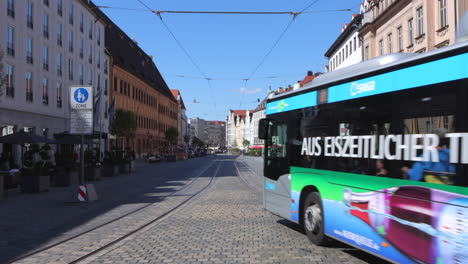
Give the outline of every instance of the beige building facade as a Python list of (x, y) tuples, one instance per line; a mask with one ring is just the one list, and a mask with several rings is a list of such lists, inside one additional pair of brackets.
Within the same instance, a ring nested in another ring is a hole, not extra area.
[(364, 23), (359, 33), (363, 45), (363, 61), (376, 57), (392, 53), (404, 52), (411, 53), (420, 53), (429, 51), (450, 45), (455, 43), (456, 32), (458, 24), (462, 14), (467, 10), (468, 4), (468, 0), (375, 0), (366, 2), (368, 6), (365, 14)]

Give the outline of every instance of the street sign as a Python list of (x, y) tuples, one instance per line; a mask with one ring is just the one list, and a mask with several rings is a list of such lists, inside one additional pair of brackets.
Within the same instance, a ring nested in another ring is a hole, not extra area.
[(91, 86), (72, 86), (70, 89), (70, 105), (71, 109), (84, 110), (92, 110), (93, 108), (93, 90)]
[(93, 132), (93, 110), (80, 110), (72, 109), (70, 115), (70, 133), (73, 134), (92, 134)]
[(70, 89), (70, 134), (93, 134), (93, 90), (91, 86), (71, 86)]

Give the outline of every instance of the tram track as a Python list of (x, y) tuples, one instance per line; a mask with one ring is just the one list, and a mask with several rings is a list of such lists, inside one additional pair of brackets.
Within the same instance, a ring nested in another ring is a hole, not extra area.
[[(161, 196), (161, 198), (178, 197), (187, 197), (184, 200), (158, 216), (137, 227), (123, 235), (79, 257), (64, 263), (77, 263), (85, 260), (133, 235), (149, 226), (155, 224), (176, 211), (182, 206), (187, 204), (199, 195), (209, 187), (211, 186), (219, 171), (221, 163), (218, 159), (216, 159), (204, 169), (186, 185), (179, 189), (165, 196)], [(160, 202), (156, 202), (150, 203), (138, 208), (118, 217), (87, 230), (72, 236), (31, 252), (9, 261), (5, 263), (15, 263), (23, 261), (45, 252), (52, 250), (69, 242), (73, 242), (75, 240), (99, 230), (112, 224), (136, 214)], [(201, 176), (214, 167), (216, 167), (215, 171), (211, 176), (208, 183), (196, 192), (189, 195), (180, 195), (178, 194), (192, 186)]]
[(242, 163), (244, 167), (248, 169), (252, 175), (256, 175), (255, 171), (254, 170), (250, 168), (250, 166), (243, 161), (239, 161), (236, 159), (234, 159), (233, 162), (239, 175), (239, 177), (247, 187), (249, 187), (255, 194), (261, 198), (262, 196), (262, 190), (255, 187), (251, 184), (248, 181), (243, 175), (242, 177), (242, 173), (237, 165), (237, 162)]

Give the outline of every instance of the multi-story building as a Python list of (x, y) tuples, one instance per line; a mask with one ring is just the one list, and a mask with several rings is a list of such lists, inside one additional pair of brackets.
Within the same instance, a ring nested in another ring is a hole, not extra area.
[(226, 123), (222, 121), (209, 121), (201, 119), (197, 117), (195, 118), (190, 118), (189, 122), (191, 130), (191, 138), (196, 137), (201, 140), (209, 146), (214, 147), (220, 147), (225, 146)]
[(371, 0), (362, 5), (363, 10), (370, 19), (364, 18), (366, 20), (359, 31), (359, 35), (363, 42), (363, 59), (365, 60), (391, 53), (399, 52), (418, 53), (425, 52), (446, 46), (454, 43), (457, 28), (461, 15), (467, 10), (468, 4), (467, 0), (452, 1), (446, 0)]
[(251, 120), (252, 118), (252, 110), (230, 110), (226, 123), (226, 146), (229, 148), (244, 148), (242, 144), (245, 139), (249, 140), (251, 145), (253, 141), (253, 129)]
[(177, 119), (177, 128), (179, 133), (178, 140), (178, 144), (183, 146), (186, 142), (185, 141), (186, 136), (189, 135), (188, 126), (188, 122), (186, 114), (186, 108), (179, 90), (171, 89), (171, 91), (174, 97), (177, 101), (177, 110), (178, 108), (177, 114), (178, 112)]
[(207, 139), (206, 143), (207, 142), (208, 146), (215, 147), (224, 147), (225, 145), (226, 123), (222, 121), (206, 121)]
[(335, 41), (330, 47), (325, 54), (329, 61), (328, 64), (328, 71), (333, 71), (362, 61), (361, 42), (358, 37), (362, 19), (363, 15), (361, 14), (353, 14), (351, 18), (351, 22), (343, 26), (341, 33)]
[(136, 135), (132, 138), (118, 138), (111, 143), (118, 147), (129, 147), (135, 150), (138, 155), (157, 152), (163, 152), (168, 144), (165, 138), (165, 132), (170, 128), (177, 128), (177, 102), (168, 87), (153, 61), (151, 56), (147, 55), (138, 45), (137, 42), (131, 39), (115, 24), (109, 20), (106, 32), (106, 45), (111, 57), (111, 97), (116, 109), (121, 109), (133, 112), (136, 118), (137, 124)]
[(252, 146), (263, 146), (264, 144), (264, 140), (260, 139), (259, 140), (258, 130), (260, 118), (261, 119), (266, 117), (266, 103), (268, 96), (256, 107), (257, 108), (253, 111), (252, 118), (253, 136), (253, 140), (251, 143)]
[(0, 47), (6, 52), (3, 61), (8, 78), (5, 91), (0, 99), (0, 124), (2, 135), (22, 130), (31, 131), (37, 134), (52, 138), (54, 134), (69, 131), (69, 120), (70, 116), (69, 105), (69, 91), (71, 85), (92, 85), (94, 88), (97, 113), (95, 117), (95, 122), (94, 130), (100, 134), (106, 134), (108, 130), (107, 110), (104, 105), (108, 102), (108, 94), (105, 89), (109, 81), (108, 62), (105, 50), (104, 40), (105, 20), (99, 19), (100, 15), (96, 8), (90, 1), (76, 0), (57, 0), (53, 1), (25, 0), (21, 1), (5, 0), (0, 2)]

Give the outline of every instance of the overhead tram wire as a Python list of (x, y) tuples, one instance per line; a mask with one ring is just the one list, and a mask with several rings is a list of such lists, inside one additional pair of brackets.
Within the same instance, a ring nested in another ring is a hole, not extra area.
[[(196, 68), (205, 78), (207, 80), (214, 107), (215, 112), (216, 110), (216, 102), (210, 79), (201, 68), (195, 61), (191, 55), (188, 52), (177, 38), (172, 31), (165, 22), (162, 17), (161, 14), (156, 14), (160, 19), (160, 20), (166, 29), (170, 34), (189, 59), (191, 62)], [(153, 13), (151, 8), (141, 0), (137, 0), (137, 1)]]
[(132, 11), (147, 12), (151, 12), (157, 14), (215, 14), (238, 15), (292, 15), (300, 13), (302, 14), (323, 13), (332, 12), (336, 12), (351, 11), (351, 9), (340, 9), (328, 10), (306, 11), (301, 12), (287, 11), (272, 11), (268, 12), (258, 11), (203, 11), (181, 10), (155, 10), (141, 9), (121, 7), (107, 6), (99, 5), (98, 8), (102, 8), (111, 9)]
[[(257, 66), (250, 75), (246, 78), (245, 77), (244, 87), (246, 88), (248, 82), (254, 75), (258, 70), (264, 63), (273, 50), (286, 33), (299, 14), (302, 14), (314, 5), (321, 0), (314, 0), (314, 1), (304, 8), (299, 12), (293, 12), (293, 16), (291, 20), (283, 31), (279, 37), (274, 43), (273, 45)], [(239, 107), (243, 106), (242, 105), (242, 102), (245, 95), (245, 93), (242, 93), (240, 102)]]

